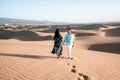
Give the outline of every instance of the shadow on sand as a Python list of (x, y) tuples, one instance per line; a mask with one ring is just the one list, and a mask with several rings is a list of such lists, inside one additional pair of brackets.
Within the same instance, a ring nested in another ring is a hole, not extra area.
[(0, 56), (5, 56), (14, 57), (27, 58), (40, 59), (56, 59), (56, 57), (48, 56), (37, 55), (33, 55), (21, 54), (8, 53), (0, 53)]
[(120, 54), (120, 43), (110, 43), (106, 44), (94, 44), (89, 47), (88, 50), (92, 50), (97, 51), (107, 52), (111, 53)]
[(23, 41), (42, 41), (47, 40), (51, 40), (54, 38), (50, 35), (46, 36), (41, 36), (39, 35), (35, 32), (31, 31), (16, 31), (4, 30), (0, 30), (0, 39), (15, 39)]

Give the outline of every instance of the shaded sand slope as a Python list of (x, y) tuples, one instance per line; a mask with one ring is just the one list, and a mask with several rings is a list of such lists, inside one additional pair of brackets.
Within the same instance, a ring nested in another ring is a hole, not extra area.
[[(107, 53), (101, 52), (91, 51), (79, 49), (79, 47), (78, 46), (74, 47), (73, 52), (73, 54), (74, 60), (62, 59), (56, 59), (56, 56), (50, 53), (52, 45), (51, 46), (52, 42), (50, 41), (43, 41), (31, 42), (33, 41), (28, 42), (22, 41), (18, 41), (13, 39), (11, 40), (0, 40), (0, 79), (3, 80), (9, 80), (7, 79), (14, 80), (80, 80), (80, 78), (83, 79), (77, 74), (83, 74), (89, 77), (90, 79), (91, 80), (119, 80), (120, 78), (120, 63), (119, 65), (120, 59), (120, 55), (116, 54)], [(64, 46), (63, 56), (65, 57), (67, 56), (67, 52), (65, 47)], [(71, 71), (73, 68), (74, 65), (75, 67), (75, 74), (73, 70), (71, 73)]]
[(78, 40), (77, 44), (78, 43), (77, 47), (78, 45), (79, 47), (79, 48), (91, 50), (98, 51), (107, 52), (120, 54), (120, 35), (119, 37), (120, 31), (120, 27), (118, 26), (119, 27), (113, 26), (107, 26), (102, 29), (101, 27), (100, 29), (95, 31), (96, 30), (73, 30), (76, 34), (76, 40)]
[(114, 37), (120, 37), (120, 27), (111, 29), (105, 31), (105, 36)]
[(120, 42), (116, 43), (108, 43), (104, 44), (106, 43), (100, 44), (93, 44), (89, 46), (88, 50), (102, 51), (105, 52), (116, 53), (120, 54)]
[(75, 46), (77, 46), (81, 49), (87, 49), (97, 51), (107, 52), (114, 53), (119, 53), (120, 55), (120, 37), (109, 37), (95, 36), (91, 36), (89, 37), (80, 37), (76, 38), (76, 41), (77, 45)]
[(52, 38), (52, 36), (50, 35), (45, 36), (41, 36), (35, 32), (31, 31), (18, 31), (4, 30), (0, 30), (0, 39), (14, 39), (12, 38), (17, 39), (23, 41), (34, 41), (47, 40), (51, 40)]

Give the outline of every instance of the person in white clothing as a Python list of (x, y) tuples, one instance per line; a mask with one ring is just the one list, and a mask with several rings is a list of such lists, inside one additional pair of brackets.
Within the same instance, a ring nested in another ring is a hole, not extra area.
[(75, 37), (74, 34), (71, 33), (71, 28), (68, 28), (67, 31), (67, 33), (64, 38), (64, 41), (66, 44), (68, 52), (68, 59), (73, 59), (71, 55), (72, 53), (72, 49), (74, 46)]

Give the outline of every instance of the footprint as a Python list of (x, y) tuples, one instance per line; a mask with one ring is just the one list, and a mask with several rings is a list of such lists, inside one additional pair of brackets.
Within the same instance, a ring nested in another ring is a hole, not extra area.
[(73, 58), (70, 58), (70, 60), (73, 60)]
[[(88, 76), (81, 73), (78, 73), (80, 72), (76, 70), (76, 65), (72, 65), (72, 69), (70, 71), (73, 73), (77, 74), (78, 77), (79, 75), (79, 77), (74, 80), (76, 80), (76, 79), (79, 80), (90, 80), (90, 78)], [(71, 66), (71, 63), (69, 62), (66, 63), (68, 64), (66, 65)], [(73, 60), (73, 59), (72, 58), (72, 60)]]
[(77, 80), (82, 80), (79, 78), (77, 78)]
[(83, 74), (79, 73), (78, 74), (79, 76), (83, 76)]
[[(80, 80), (90, 80), (90, 78), (86, 75), (79, 73), (78, 75), (80, 76)], [(79, 80), (79, 79), (78, 78), (78, 80)]]
[(76, 69), (71, 69), (72, 74), (73, 73), (76, 73)]
[(61, 57), (61, 59), (68, 59), (68, 57)]
[(75, 64), (74, 66), (73, 64), (72, 68), (76, 68)]
[(61, 59), (64, 59), (64, 57), (61, 57)]
[(67, 64), (68, 65), (70, 65), (69, 61)]
[(83, 74), (84, 80), (90, 80), (88, 76), (84, 75)]

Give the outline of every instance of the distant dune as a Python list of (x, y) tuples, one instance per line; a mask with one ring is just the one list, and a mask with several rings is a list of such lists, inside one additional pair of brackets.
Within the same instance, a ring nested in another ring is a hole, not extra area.
[(0, 16), (0, 24), (34, 24), (47, 25), (58, 25), (56, 24), (60, 25), (67, 24), (69, 23), (63, 22), (56, 22), (44, 20), (45, 21), (33, 20), (28, 20), (22, 19), (8, 18), (1, 18)]
[(53, 37), (49, 35), (47, 36), (41, 36), (36, 33), (32, 31), (16, 31), (4, 30), (0, 30), (0, 39), (17, 39), (23, 41), (33, 41), (46, 40), (51, 40), (52, 38)]
[(107, 27), (102, 24), (85, 24), (83, 25), (75, 25), (78, 27), (73, 27), (73, 29), (78, 30), (99, 30), (100, 27)]
[(88, 50), (92, 50), (106, 52), (115, 53), (120, 54), (120, 42), (118, 43), (113, 43), (99, 44), (94, 44), (89, 46)]
[(89, 36), (95, 36), (97, 34), (91, 33), (76, 33), (76, 35), (74, 36), (78, 37)]
[(79, 45), (76, 46), (79, 46), (80, 49), (83, 49), (97, 51), (104, 52), (115, 53), (120, 54), (120, 37), (105, 37), (97, 35), (98, 36), (91, 36), (79, 37), (75, 39), (79, 42), (75, 42)]
[(105, 36), (112, 37), (120, 37), (120, 27), (112, 29), (110, 29), (105, 31)]

